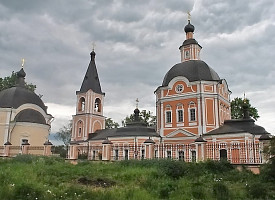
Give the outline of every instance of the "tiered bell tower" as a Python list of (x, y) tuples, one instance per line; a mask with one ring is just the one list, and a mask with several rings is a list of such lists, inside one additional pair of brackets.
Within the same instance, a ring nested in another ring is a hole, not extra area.
[(95, 54), (94, 50), (90, 53), (91, 57), (91, 60), (81, 86), (80, 91), (75, 92), (77, 96), (76, 109), (76, 115), (73, 116), (72, 133), (71, 141), (87, 141), (89, 133), (93, 133), (97, 130), (104, 129), (105, 127), (105, 118), (103, 115), (103, 109), (104, 99), (105, 93), (102, 92), (99, 79), (95, 62), (95, 58), (96, 52)]

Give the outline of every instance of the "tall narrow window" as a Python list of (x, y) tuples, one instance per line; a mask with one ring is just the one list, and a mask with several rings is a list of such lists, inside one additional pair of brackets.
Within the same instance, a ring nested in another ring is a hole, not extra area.
[(145, 150), (143, 148), (141, 151), (141, 159), (144, 159), (145, 157)]
[(119, 159), (119, 153), (118, 149), (115, 149), (115, 153), (114, 151), (115, 154), (114, 159), (117, 160)]
[(78, 133), (77, 131), (77, 136), (80, 137), (82, 136), (83, 129), (83, 125), (82, 121), (79, 120), (77, 123), (77, 129)]
[(184, 151), (178, 151), (178, 158), (180, 161), (184, 161)]
[(167, 150), (167, 158), (170, 159), (172, 158), (172, 155), (171, 150)]
[(79, 126), (78, 133), (79, 138), (80, 137), (82, 132), (82, 128), (80, 127)]
[(192, 162), (196, 162), (196, 151), (191, 151), (191, 160)]
[(189, 108), (190, 116), (190, 121), (196, 121), (196, 109), (195, 108), (191, 108), (190, 110)]
[(189, 115), (189, 121), (196, 121), (196, 105), (192, 100), (189, 104), (189, 109), (188, 107)]
[(172, 121), (171, 115), (171, 111), (166, 111), (166, 123), (171, 123)]
[(130, 150), (126, 149), (124, 151), (124, 159), (127, 160), (129, 159), (129, 151)]
[(178, 122), (183, 122), (183, 110), (178, 110)]

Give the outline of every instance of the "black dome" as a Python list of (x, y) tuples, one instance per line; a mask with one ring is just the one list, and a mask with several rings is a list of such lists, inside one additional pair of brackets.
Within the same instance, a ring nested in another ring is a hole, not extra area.
[(46, 124), (46, 121), (42, 114), (35, 110), (30, 109), (26, 109), (21, 111), (16, 115), (15, 120), (17, 122), (26, 122), (42, 124)]
[(29, 104), (34, 104), (40, 107), (46, 112), (47, 112), (47, 108), (46, 107), (42, 101), (34, 92), (30, 91), (23, 87), (14, 87), (7, 89), (0, 92), (0, 108), (17, 108), (24, 104), (31, 103)]
[(165, 76), (163, 81), (162, 86), (168, 86), (169, 82), (174, 78), (179, 76), (183, 76), (187, 78), (190, 82), (195, 81), (203, 80), (206, 81), (218, 81), (221, 79), (220, 78), (216, 72), (211, 68), (203, 61), (199, 60), (189, 60), (191, 61), (186, 61), (175, 65), (169, 70)]
[(188, 23), (185, 27), (184, 29), (186, 33), (190, 32), (194, 32), (195, 28), (190, 22), (189, 20)]

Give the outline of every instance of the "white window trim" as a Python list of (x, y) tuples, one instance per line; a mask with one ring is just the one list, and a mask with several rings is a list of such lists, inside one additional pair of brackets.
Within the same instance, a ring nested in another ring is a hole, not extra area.
[[(183, 84), (177, 84), (175, 87), (175, 92), (178, 93), (182, 93), (184, 91), (184, 87)], [(177, 86), (181, 86), (182, 88), (181, 92), (180, 90), (179, 92), (177, 88), (179, 87)]]
[[(188, 110), (189, 122), (196, 122), (197, 120), (197, 115), (196, 117), (197, 113), (197, 109), (194, 107), (190, 108), (188, 108)], [(195, 111), (195, 120), (191, 120), (191, 111), (189, 110), (194, 109)]]
[[(184, 109), (178, 109), (176, 110), (177, 116), (177, 123), (183, 123), (184, 121)], [(183, 121), (179, 121), (179, 115), (178, 111), (182, 111), (182, 115)]]
[[(165, 123), (168, 124), (172, 124), (172, 110), (166, 110), (165, 113)], [(167, 122), (167, 113), (170, 112), (171, 114), (170, 119), (171, 117), (171, 121), (169, 122)]]

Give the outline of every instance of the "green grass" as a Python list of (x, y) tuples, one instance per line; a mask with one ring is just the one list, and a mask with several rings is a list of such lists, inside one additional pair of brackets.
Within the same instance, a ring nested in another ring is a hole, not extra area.
[(257, 175), (245, 170), (241, 172), (234, 169), (231, 165), (226, 162), (219, 162), (209, 161), (202, 163), (186, 163), (177, 161), (165, 160), (148, 160), (138, 161), (134, 160), (115, 162), (92, 162), (86, 161), (73, 165), (60, 158), (48, 157), (38, 157), (25, 155), (10, 159), (0, 159), (0, 200), (29, 199), (91, 199), (117, 200), (128, 199), (146, 200), (159, 199), (176, 199), (174, 200), (186, 199), (275, 199), (275, 189), (273, 181), (263, 181), (263, 177), (267, 177), (268, 167), (266, 165), (264, 174)]

